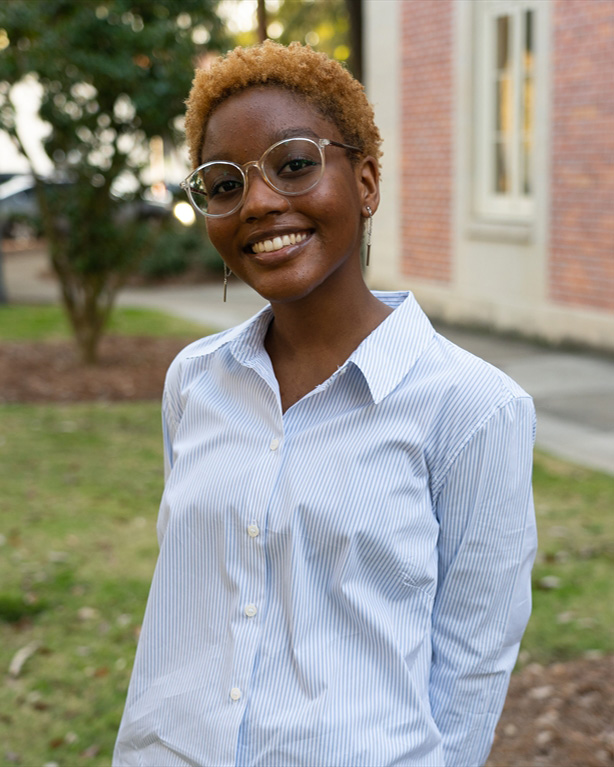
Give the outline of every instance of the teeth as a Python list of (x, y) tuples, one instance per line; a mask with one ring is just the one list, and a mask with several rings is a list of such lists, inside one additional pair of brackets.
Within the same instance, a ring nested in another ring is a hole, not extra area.
[(278, 250), (284, 247), (302, 242), (307, 237), (307, 233), (291, 233), (269, 239), (252, 244), (252, 252), (257, 253), (270, 252)]

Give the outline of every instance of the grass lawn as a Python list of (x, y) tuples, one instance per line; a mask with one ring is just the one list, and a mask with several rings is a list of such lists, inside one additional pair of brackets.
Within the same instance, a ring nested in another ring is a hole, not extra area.
[[(6, 305), (0, 307), (0, 341), (42, 341), (67, 339), (72, 337), (68, 321), (62, 309), (54, 305)], [(196, 338), (202, 336), (205, 331), (202, 326), (164, 313), (148, 309), (124, 308), (114, 308), (106, 332), (111, 334), (139, 336), (173, 336), (184, 337), (192, 335)]]
[(521, 659), (545, 663), (586, 655), (614, 652), (614, 589), (612, 579), (614, 554), (614, 477), (590, 471), (536, 451), (533, 483), (539, 538), (539, 552), (533, 572), (533, 614), (524, 638)]
[[(155, 521), (163, 482), (159, 408), (157, 403), (124, 404), (0, 405), (0, 765), (40, 766), (108, 765), (124, 703), (138, 635), (157, 552)], [(564, 660), (595, 652), (614, 653), (614, 619), (611, 576), (614, 553), (614, 478), (536, 453), (534, 487), (541, 548), (534, 572), (534, 613), (522, 647), (523, 662)], [(20, 307), (0, 309), (0, 339), (59, 337), (67, 332), (58, 309), (42, 306), (37, 320), (28, 307), (27, 333), (17, 315)], [(116, 332), (168, 333), (171, 324), (183, 335), (190, 324), (161, 315), (157, 326), (150, 312), (118, 310), (115, 315)], [(11, 675), (8, 670), (18, 651), (28, 647), (18, 674)]]
[[(9, 764), (6, 753), (19, 755), (22, 765), (38, 767), (51, 762), (61, 765), (108, 765), (120, 717), (157, 550), (155, 518), (162, 487), (159, 412), (155, 403), (125, 405), (0, 406), (0, 486), (2, 490), (0, 521), (0, 649), (0, 764)], [(6, 673), (16, 652), (35, 641), (39, 648), (24, 665), (17, 679)]]

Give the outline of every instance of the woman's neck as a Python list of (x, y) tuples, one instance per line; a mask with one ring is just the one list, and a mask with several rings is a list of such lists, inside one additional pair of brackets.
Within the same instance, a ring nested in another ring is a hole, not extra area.
[(392, 309), (374, 297), (362, 280), (351, 290), (346, 289), (323, 300), (322, 294), (287, 303), (273, 305), (274, 318), (269, 328), (265, 342), (279, 384), (284, 411), (318, 385), (329, 378), (336, 369), (341, 366), (364, 339), (391, 313)]

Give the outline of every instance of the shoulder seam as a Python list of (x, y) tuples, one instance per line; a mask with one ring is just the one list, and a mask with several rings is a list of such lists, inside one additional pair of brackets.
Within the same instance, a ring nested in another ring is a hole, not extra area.
[(434, 507), (437, 503), (438, 497), (453, 467), (469, 444), (500, 411), (507, 407), (510, 403), (522, 400), (532, 400), (532, 397), (526, 393), (522, 394), (515, 394), (509, 389), (507, 389), (508, 396), (506, 400), (500, 403), (489, 412), (485, 416), (465, 438), (459, 445), (456, 451), (451, 457), (447, 466), (436, 486), (432, 490), (432, 501)]

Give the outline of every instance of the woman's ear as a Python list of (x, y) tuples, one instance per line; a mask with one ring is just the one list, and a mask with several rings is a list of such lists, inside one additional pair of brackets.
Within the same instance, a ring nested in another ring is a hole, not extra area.
[(357, 169), (357, 175), (359, 183), (359, 190), (361, 198), (362, 208), (366, 216), (366, 208), (369, 207), (373, 215), (378, 209), (380, 199), (379, 188), (379, 166), (377, 161), (371, 156), (367, 156), (361, 162)]

